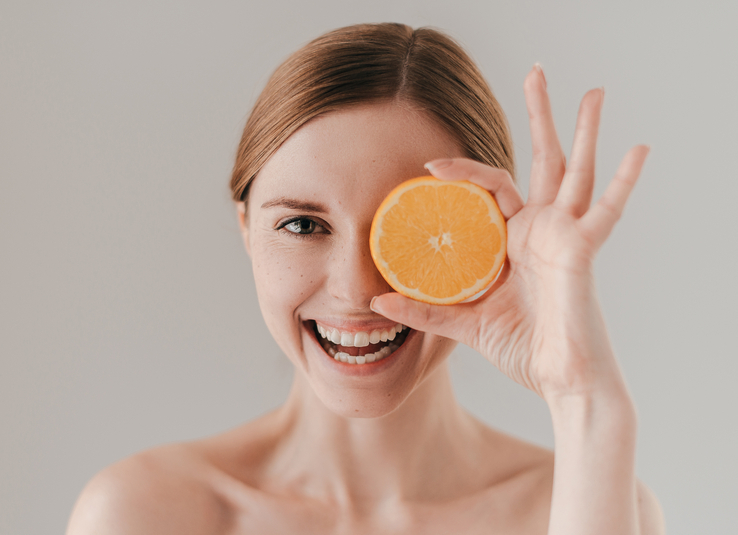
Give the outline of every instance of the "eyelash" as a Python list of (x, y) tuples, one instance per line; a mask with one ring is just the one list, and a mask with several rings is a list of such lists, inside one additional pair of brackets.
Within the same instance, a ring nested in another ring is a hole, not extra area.
[[(315, 220), (308, 217), (300, 216), (291, 218), (282, 222), (277, 226), (276, 230), (282, 232), (299, 239), (306, 239), (313, 238), (315, 234), (320, 234), (327, 233), (325, 227)], [(312, 233), (299, 233), (288, 230), (284, 228), (294, 222), (308, 221), (316, 226)], [(323, 232), (315, 232), (319, 228), (323, 229)]]

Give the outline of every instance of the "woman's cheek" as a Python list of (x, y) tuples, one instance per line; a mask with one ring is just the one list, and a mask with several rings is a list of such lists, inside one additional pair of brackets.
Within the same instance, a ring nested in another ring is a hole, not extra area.
[[(292, 238), (263, 240), (252, 244), (252, 265), (257, 293), (263, 316), (270, 330), (281, 346), (280, 338), (287, 334), (284, 330), (291, 330), (298, 334), (297, 310), (301, 304), (319, 291), (320, 282), (323, 278), (319, 271), (326, 266), (323, 248)], [(291, 244), (292, 239), (299, 243)]]

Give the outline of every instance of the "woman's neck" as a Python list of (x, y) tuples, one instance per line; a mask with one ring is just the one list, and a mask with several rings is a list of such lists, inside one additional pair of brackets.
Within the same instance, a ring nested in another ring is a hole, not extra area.
[(485, 468), (494, 452), (489, 449), (490, 433), (458, 405), (453, 393), (447, 365), (442, 364), (395, 411), (380, 418), (348, 418), (337, 415), (326, 408), (303, 377), (297, 374), (288, 401), (275, 415), (278, 430), (275, 450), (268, 463), (264, 479), (286, 490), (357, 506), (375, 507), (379, 501), (398, 500), (448, 499), (484, 487), (489, 481), (489, 472)]

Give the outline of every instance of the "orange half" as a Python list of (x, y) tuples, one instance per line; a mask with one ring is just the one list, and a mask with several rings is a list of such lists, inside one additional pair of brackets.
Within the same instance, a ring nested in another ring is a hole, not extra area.
[(382, 202), (373, 219), (370, 236), (371, 255), (379, 271), (392, 288), (401, 294), (416, 300), (433, 304), (454, 304), (473, 297), (487, 288), (495, 279), (503, 265), (506, 254), (506, 227), (504, 218), (494, 198), (487, 190), (467, 181), (444, 181), (427, 176), (409, 180), (396, 187)]

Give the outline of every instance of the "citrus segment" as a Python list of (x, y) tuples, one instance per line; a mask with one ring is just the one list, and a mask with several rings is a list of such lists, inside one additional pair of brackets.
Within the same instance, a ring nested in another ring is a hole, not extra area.
[(477, 185), (464, 181), (454, 182), (442, 181), (433, 177), (419, 177), (400, 184), (384, 200), (374, 216), (370, 237), (371, 254), (379, 271), (392, 288), (404, 295), (420, 301), (436, 304), (451, 304), (463, 301), (482, 291), (495, 279), (503, 264), (506, 252), (506, 230), (504, 218), (491, 194)]

